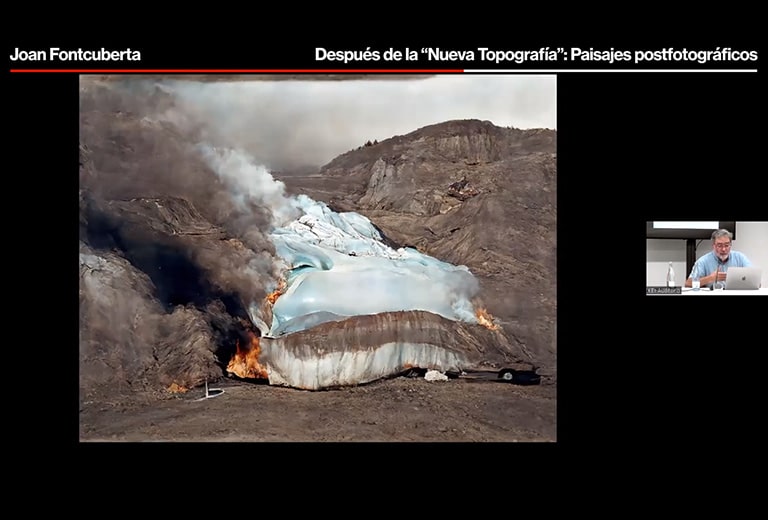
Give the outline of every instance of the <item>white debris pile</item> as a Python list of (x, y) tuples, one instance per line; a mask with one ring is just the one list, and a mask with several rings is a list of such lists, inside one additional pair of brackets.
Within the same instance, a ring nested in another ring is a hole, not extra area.
[(436, 370), (430, 370), (426, 372), (424, 378), (428, 381), (448, 381), (448, 376)]

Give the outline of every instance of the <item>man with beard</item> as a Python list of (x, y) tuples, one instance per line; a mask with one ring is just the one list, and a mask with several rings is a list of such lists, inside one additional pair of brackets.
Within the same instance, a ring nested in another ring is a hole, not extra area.
[(740, 252), (731, 250), (733, 233), (725, 229), (720, 229), (713, 232), (711, 236), (712, 244), (712, 251), (702, 256), (695, 263), (690, 274), (685, 283), (685, 287), (692, 287), (692, 279), (694, 274), (698, 274), (702, 288), (717, 283), (725, 283), (728, 267), (749, 267), (752, 265), (747, 256)]

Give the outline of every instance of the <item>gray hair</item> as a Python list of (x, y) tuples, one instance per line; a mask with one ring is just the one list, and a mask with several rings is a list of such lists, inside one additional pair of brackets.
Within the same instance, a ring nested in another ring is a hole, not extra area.
[(714, 243), (717, 238), (725, 237), (727, 236), (731, 241), (733, 236), (733, 235), (729, 230), (725, 229), (721, 229), (714, 231), (711, 236), (711, 239), (713, 243)]

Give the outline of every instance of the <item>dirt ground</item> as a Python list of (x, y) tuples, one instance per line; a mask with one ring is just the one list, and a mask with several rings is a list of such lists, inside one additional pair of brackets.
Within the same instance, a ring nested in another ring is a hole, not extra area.
[(139, 442), (150, 441), (173, 442), (556, 442), (556, 387), (543, 379), (540, 385), (522, 386), (499, 381), (457, 378), (444, 381), (430, 381), (422, 377), (401, 376), (360, 386), (320, 391), (308, 391), (229, 380), (209, 385), (209, 396), (212, 389), (222, 389), (221, 394), (205, 399), (205, 387), (193, 389), (183, 394), (144, 395), (117, 402), (80, 402), (80, 442)]

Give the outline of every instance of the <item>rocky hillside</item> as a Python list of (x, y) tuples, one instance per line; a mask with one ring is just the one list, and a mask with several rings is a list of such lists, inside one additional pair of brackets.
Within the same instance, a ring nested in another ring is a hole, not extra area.
[(459, 120), (428, 126), (403, 136), (396, 136), (378, 143), (367, 143), (338, 157), (323, 167), (317, 175), (301, 177), (285, 176), (281, 177), (291, 191), (306, 193), (340, 211), (356, 211), (369, 217), (394, 244), (412, 246), (427, 254), (452, 263), (466, 265), (481, 280), (481, 294), (490, 313), (499, 319), (505, 331), (528, 348), (544, 370), (554, 374), (556, 363), (555, 331), (556, 315), (556, 201), (556, 131), (544, 129), (525, 130), (498, 127), (487, 121)]

